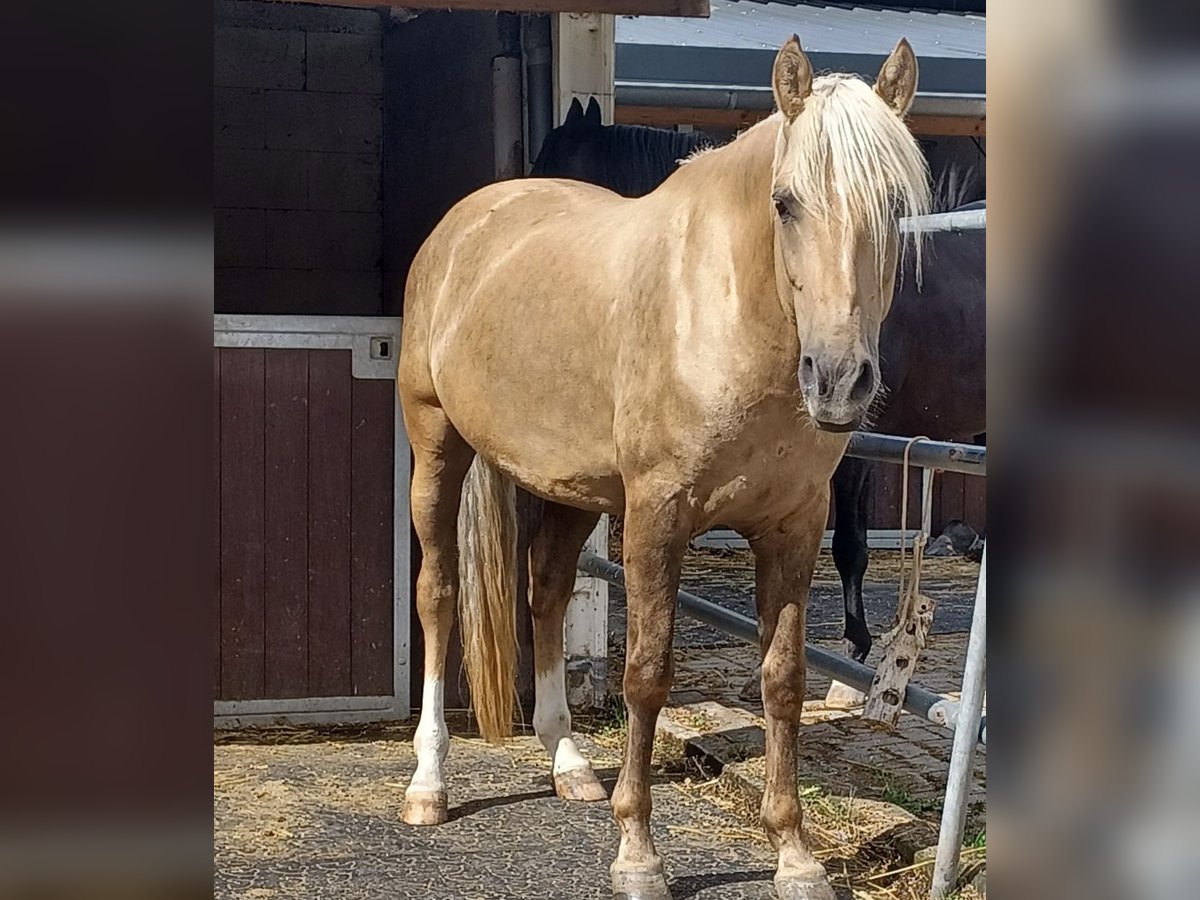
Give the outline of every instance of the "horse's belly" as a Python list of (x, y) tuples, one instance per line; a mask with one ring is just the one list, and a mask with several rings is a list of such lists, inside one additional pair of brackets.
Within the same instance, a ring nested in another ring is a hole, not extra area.
[(487, 366), (479, 364), (480, 347), (469, 348), (465, 343), (459, 347), (447, 347), (434, 362), (433, 375), (439, 399), (455, 428), (471, 446), (525, 489), (544, 498), (582, 508), (618, 513), (624, 506), (623, 484), (617, 468), (610, 404), (593, 378), (574, 371), (561, 354), (551, 357), (534, 347), (507, 344), (520, 350), (513, 354), (498, 352), (503, 343), (492, 345)]

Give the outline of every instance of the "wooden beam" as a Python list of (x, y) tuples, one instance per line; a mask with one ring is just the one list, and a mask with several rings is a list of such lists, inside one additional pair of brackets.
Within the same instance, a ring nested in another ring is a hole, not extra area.
[[(674, 107), (618, 106), (615, 111), (616, 123), (669, 127), (684, 124), (702, 128), (706, 127), (735, 130), (747, 127), (767, 117), (770, 113), (764, 110), (738, 110)], [(908, 122), (911, 130), (918, 136), (965, 136), (986, 137), (986, 117), (926, 116), (910, 116)]]
[(548, 13), (562, 12), (689, 17), (710, 17), (710, 0), (402, 0), (395, 2), (376, 0), (280, 0), (284, 2), (316, 3), (320, 5), (363, 8), (380, 8), (431, 9), (455, 11), (472, 10)]
[(912, 115), (908, 118), (910, 128), (917, 136), (963, 136), (986, 137), (986, 117)]
[(562, 122), (573, 99), (578, 99), (586, 107), (590, 98), (596, 98), (600, 106), (602, 122), (609, 123), (613, 122), (615, 63), (615, 16), (601, 14), (561, 14), (553, 18), (555, 125)]
[(617, 106), (615, 113), (615, 122), (622, 124), (647, 125), (661, 127), (673, 127), (682, 123), (702, 128), (706, 127), (736, 129), (749, 126), (770, 115), (770, 111), (758, 110), (754, 111), (674, 107)]

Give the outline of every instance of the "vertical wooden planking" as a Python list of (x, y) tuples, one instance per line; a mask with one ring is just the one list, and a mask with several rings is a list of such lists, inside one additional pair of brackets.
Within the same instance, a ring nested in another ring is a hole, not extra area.
[(966, 476), (960, 473), (947, 472), (940, 475), (941, 491), (940, 520), (936, 523), (935, 534), (939, 533), (950, 520), (964, 518), (964, 497)]
[(349, 351), (335, 350), (309, 350), (309, 508), (308, 553), (309, 578), (308, 677), (310, 696), (349, 696), (351, 688), (350, 477), (351, 360)]
[(265, 696), (272, 698), (307, 697), (308, 677), (308, 363), (306, 350), (290, 349), (265, 350), (265, 545), (266, 549), (265, 576)]
[[(908, 471), (908, 495), (907, 499), (908, 511), (908, 517), (905, 527), (912, 529), (920, 529), (922, 522), (922, 490), (923, 470), (918, 466), (910, 465)], [(903, 474), (903, 466), (898, 466), (897, 472)], [(903, 498), (899, 497), (897, 501), (899, 510), (899, 504)], [(935, 474), (935, 490), (938, 476)]]
[(261, 698), (264, 688), (264, 352), (259, 349), (221, 349), (220, 427), (221, 431), (220, 475), (221, 533), (221, 697), (228, 700)]
[(214, 609), (213, 630), (214, 698), (221, 698), (221, 646), (222, 642), (221, 615), (221, 404), (221, 352), (219, 348), (213, 348), (213, 409), (214, 413), (213, 434), (214, 479), (213, 483), (214, 499)]
[(871, 506), (872, 511), (868, 528), (876, 529), (895, 529), (900, 527), (900, 508), (899, 476), (900, 470), (898, 466), (880, 463), (873, 463), (875, 484)]
[(935, 471), (934, 476), (934, 481), (931, 524), (931, 535), (935, 536), (941, 533), (945, 521), (943, 511), (943, 497), (945, 490), (945, 472)]
[(978, 476), (965, 476), (964, 481), (964, 520), (978, 532), (982, 534), (986, 529), (987, 491), (986, 492), (987, 482), (986, 477)]
[(352, 690), (355, 695), (373, 696), (390, 695), (393, 690), (392, 664), (393, 638), (392, 580), (395, 383), (389, 380), (355, 380), (351, 384), (352, 406), (351, 473), (351, 604)]

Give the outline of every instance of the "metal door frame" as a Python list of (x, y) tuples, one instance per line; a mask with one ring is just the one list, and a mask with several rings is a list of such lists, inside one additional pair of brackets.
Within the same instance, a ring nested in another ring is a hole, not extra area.
[[(214, 701), (215, 727), (228, 728), (252, 725), (355, 723), (407, 719), (410, 715), (411, 664), (410, 577), (411, 552), (409, 495), (410, 483), (410, 450), (397, 398), (394, 404), (393, 636), (393, 695)], [(352, 378), (395, 380), (402, 320), (397, 317), (219, 315), (214, 315), (214, 347), (257, 349), (331, 349), (351, 351)]]

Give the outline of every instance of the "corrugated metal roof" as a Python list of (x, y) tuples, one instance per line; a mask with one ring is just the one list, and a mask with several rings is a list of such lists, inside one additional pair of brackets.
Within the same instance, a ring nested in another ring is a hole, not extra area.
[(664, 17), (618, 17), (616, 24), (618, 82), (766, 85), (774, 53), (787, 37), (796, 32), (817, 70), (855, 71), (873, 75), (900, 37), (907, 37), (922, 64), (922, 91), (983, 94), (986, 51), (984, 15), (821, 3), (758, 2), (754, 0), (711, 0), (712, 16), (708, 20)]

